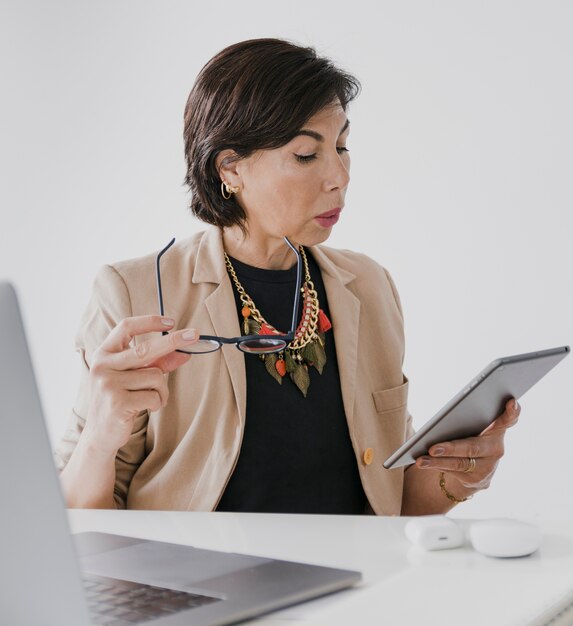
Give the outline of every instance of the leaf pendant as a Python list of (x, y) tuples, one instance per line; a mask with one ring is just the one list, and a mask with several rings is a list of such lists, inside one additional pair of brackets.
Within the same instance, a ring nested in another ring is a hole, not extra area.
[(326, 365), (327, 359), (325, 350), (323, 346), (319, 341), (314, 342), (314, 350), (316, 355), (316, 359), (314, 363), (314, 366), (321, 375), (324, 367)]
[(300, 351), (303, 357), (308, 364), (308, 365), (312, 365), (316, 362), (317, 358), (315, 346), (315, 342), (310, 342)]
[(303, 363), (297, 366), (294, 372), (290, 374), (291, 378), (295, 384), (299, 389), (306, 399), (308, 389), (310, 382), (310, 378), (307, 365)]
[(314, 366), (317, 371), (321, 374), (326, 363), (326, 353), (318, 338), (317, 337), (314, 341), (308, 344), (302, 349), (301, 354), (309, 366)]
[(260, 324), (256, 321), (254, 319), (250, 318), (251, 319), (245, 320), (245, 334), (248, 335), (258, 335), (260, 330)]
[(286, 365), (284, 359), (283, 359), (279, 357), (276, 361), (275, 364), (275, 368), (278, 373), (281, 377), (281, 378), (285, 376), (286, 372)]
[(285, 358), (286, 370), (289, 374), (293, 372), (296, 366), (296, 364), (290, 350), (286, 349), (285, 352)]
[(268, 373), (280, 384), (282, 384), (282, 377), (278, 372), (276, 368), (277, 357), (276, 353), (272, 353), (265, 355), (265, 366)]

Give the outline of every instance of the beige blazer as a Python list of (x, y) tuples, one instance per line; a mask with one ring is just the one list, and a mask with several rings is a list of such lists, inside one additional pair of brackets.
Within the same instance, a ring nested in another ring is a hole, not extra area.
[[(169, 402), (162, 411), (140, 414), (129, 442), (116, 454), (115, 502), (121, 508), (177, 510), (214, 510), (238, 460), (246, 417), (246, 379), (244, 359), (248, 357), (231, 345), (215, 353), (192, 357), (188, 363), (169, 375)], [(398, 294), (387, 271), (365, 255), (316, 245), (311, 250), (321, 270), (328, 299), (334, 333), (344, 407), (363, 487), (373, 512), (386, 515), (400, 514), (403, 484), (403, 469), (385, 470), (381, 462), (413, 432), (407, 406), (408, 383), (401, 370), (404, 354), (403, 318)], [(201, 333), (235, 337), (241, 334), (231, 283), (225, 269), (221, 231), (211, 226), (207, 230), (175, 244), (161, 260), (165, 313), (176, 320), (177, 328), (196, 327)], [(89, 402), (88, 380), (90, 357), (110, 331), (124, 317), (158, 313), (155, 273), (155, 254), (140, 258), (103, 267), (96, 277), (92, 297), (81, 323), (76, 343), (84, 364), (78, 395), (65, 436), (55, 454), (60, 470), (67, 463), (85, 424)]]

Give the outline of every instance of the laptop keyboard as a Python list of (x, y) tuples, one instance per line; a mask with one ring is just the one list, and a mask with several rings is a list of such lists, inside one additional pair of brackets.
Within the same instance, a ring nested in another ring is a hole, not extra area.
[(221, 600), (213, 597), (126, 581), (83, 573), (82, 576), (92, 623), (96, 626), (124, 626), (128, 624), (140, 623)]

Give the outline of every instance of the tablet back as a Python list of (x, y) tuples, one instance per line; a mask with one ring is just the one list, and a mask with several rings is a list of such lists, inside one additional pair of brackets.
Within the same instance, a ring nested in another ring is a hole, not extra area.
[(518, 399), (543, 377), (570, 352), (569, 345), (546, 350), (500, 358), (492, 362), (467, 385), (411, 438), (384, 462), (384, 468), (389, 468), (412, 464), (417, 457), (427, 454), (429, 448), (434, 444), (478, 435), (493, 421), (504, 412), (505, 404), (512, 398)]

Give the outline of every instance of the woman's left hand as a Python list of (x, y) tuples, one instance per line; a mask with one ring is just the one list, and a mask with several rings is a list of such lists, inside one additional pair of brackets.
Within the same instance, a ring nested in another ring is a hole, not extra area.
[(516, 400), (511, 399), (506, 404), (504, 413), (497, 418), (478, 436), (436, 444), (431, 447), (428, 456), (419, 457), (416, 461), (416, 466), (421, 469), (429, 469), (443, 471), (448, 478), (456, 479), (469, 493), (488, 488), (500, 460), (504, 453), (504, 439), (506, 430), (517, 423), (520, 412), (520, 407)]

